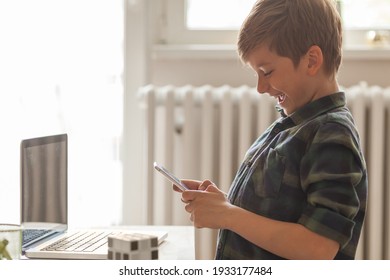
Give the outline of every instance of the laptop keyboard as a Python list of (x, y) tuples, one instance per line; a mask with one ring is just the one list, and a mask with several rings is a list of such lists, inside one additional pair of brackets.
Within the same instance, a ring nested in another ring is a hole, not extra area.
[(101, 231), (97, 232), (91, 231), (80, 231), (71, 234), (62, 238), (46, 247), (41, 250), (44, 251), (55, 251), (78, 252), (92, 252), (104, 245), (107, 244), (108, 239), (107, 237), (113, 232), (106, 231)]
[(50, 232), (50, 230), (33, 229), (29, 229), (27, 230), (23, 230), (23, 244), (27, 244), (29, 242)]

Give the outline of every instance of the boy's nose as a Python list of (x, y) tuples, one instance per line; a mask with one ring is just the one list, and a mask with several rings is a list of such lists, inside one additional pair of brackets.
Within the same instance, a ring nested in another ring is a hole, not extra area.
[(260, 94), (264, 94), (264, 93), (268, 92), (269, 86), (269, 84), (267, 80), (263, 78), (259, 77), (257, 83), (257, 90)]

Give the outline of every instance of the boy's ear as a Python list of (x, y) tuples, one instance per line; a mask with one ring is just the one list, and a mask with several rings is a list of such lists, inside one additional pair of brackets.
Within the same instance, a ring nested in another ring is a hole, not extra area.
[(314, 45), (310, 47), (306, 55), (307, 55), (307, 72), (309, 75), (313, 75), (317, 74), (323, 63), (323, 55), (322, 51), (320, 47), (316, 45)]

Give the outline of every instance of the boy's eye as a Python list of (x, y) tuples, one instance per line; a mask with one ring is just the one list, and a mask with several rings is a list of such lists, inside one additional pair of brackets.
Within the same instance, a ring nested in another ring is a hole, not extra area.
[(264, 73), (265, 78), (266, 77), (270, 75), (270, 73), (271, 75), (273, 71), (269, 71), (269, 72)]

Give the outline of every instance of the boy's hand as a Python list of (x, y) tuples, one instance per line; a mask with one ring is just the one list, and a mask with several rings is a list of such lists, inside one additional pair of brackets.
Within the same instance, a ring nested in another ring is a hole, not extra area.
[(225, 193), (218, 189), (216, 185), (209, 180), (206, 180), (202, 182), (198, 182), (197, 189), (182, 192), (182, 201), (186, 204), (185, 209), (190, 215), (190, 219), (196, 227), (201, 228), (205, 227), (217, 229), (224, 228), (228, 225), (228, 212), (232, 207), (227, 198)]
[[(208, 185), (212, 184), (213, 183), (209, 180), (202, 181), (194, 180), (181, 180), (181, 182), (185, 184), (190, 190), (204, 190), (206, 189)], [(175, 185), (173, 185), (173, 187), (174, 191), (181, 192), (183, 192)]]

